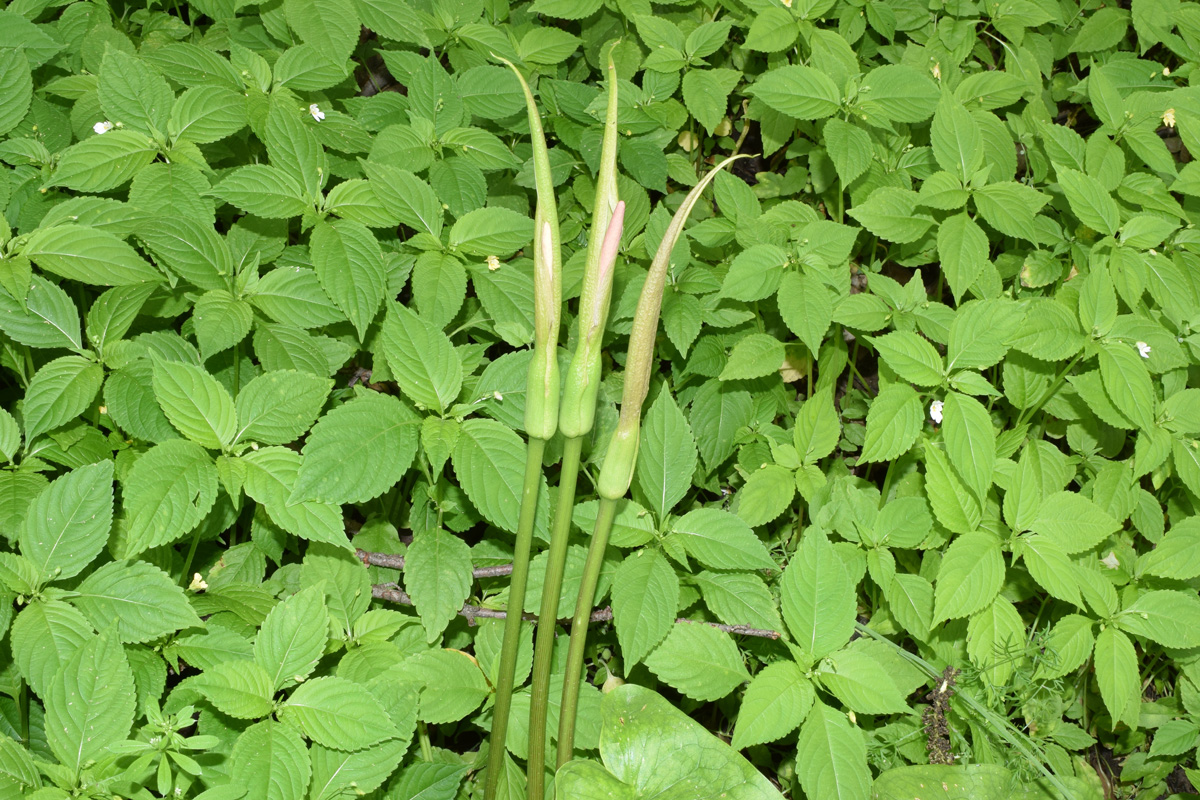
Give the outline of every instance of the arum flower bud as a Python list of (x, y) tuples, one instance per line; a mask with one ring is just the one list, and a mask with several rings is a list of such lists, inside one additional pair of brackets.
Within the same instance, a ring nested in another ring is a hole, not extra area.
[(618, 82), (610, 52), (608, 64), (608, 101), (592, 222), (579, 309), (579, 331), (578, 344), (568, 372), (558, 427), (566, 438), (585, 436), (593, 428), (601, 371), (601, 347), (609, 310), (615, 260), (623, 225), (624, 204), (617, 200), (616, 167), (618, 144)]
[(525, 417), (526, 432), (531, 437), (545, 440), (553, 437), (558, 425), (560, 390), (557, 349), (561, 311), (561, 257), (559, 247), (558, 214), (547, 148), (541, 119), (531, 92), (524, 78), (512, 64), (505, 61), (517, 76), (524, 92), (531, 135), (537, 201), (534, 222), (534, 290), (535, 294), (534, 349), (528, 372)]
[(601, 497), (616, 500), (624, 496), (630, 486), (636, 462), (642, 406), (647, 395), (654, 364), (654, 351), (667, 272), (672, 252), (694, 207), (704, 190), (721, 170), (742, 156), (731, 156), (716, 166), (691, 190), (676, 212), (661, 241), (642, 289), (634, 319), (627, 353), (623, 395), (618, 426), (613, 435), (597, 484), (597, 492)]

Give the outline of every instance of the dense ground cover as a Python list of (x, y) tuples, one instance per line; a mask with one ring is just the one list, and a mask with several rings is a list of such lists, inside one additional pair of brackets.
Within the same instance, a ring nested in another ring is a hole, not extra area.
[[(1200, 337), (1200, 172), (1199, 5), (1159, 0), (1112, 6), (1063, 0), (682, 0), (298, 0), (135, 3), (12, 1), (0, 13), (0, 649), (0, 793), (17, 797), (481, 798), (524, 473), (526, 377), (534, 334), (534, 155), (525, 97), (507, 59), (529, 80), (545, 126), (562, 251), (562, 369), (574, 350), (606, 107), (604, 63), (611, 52), (618, 99), (617, 191), (625, 206), (594, 428), (585, 438), (558, 618), (573, 614), (599, 501), (594, 488), (617, 422), (630, 331), (650, 262), (688, 190), (729, 154), (744, 154), (705, 189), (671, 255), (631, 494), (620, 502), (595, 596), (572, 764), (559, 771), (559, 797), (891, 798), (1156, 797), (1195, 793), (1200, 732)], [(533, 624), (523, 625), (498, 797), (525, 797)], [(548, 540), (564, 444), (548, 439), (534, 524), (535, 552)], [(567, 637), (553, 654), (547, 737), (556, 738)], [(534, 555), (524, 611), (539, 611), (546, 555)]]

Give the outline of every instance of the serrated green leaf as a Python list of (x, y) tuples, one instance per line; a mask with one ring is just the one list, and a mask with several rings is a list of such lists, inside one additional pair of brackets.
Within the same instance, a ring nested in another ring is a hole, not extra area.
[(663, 641), (645, 659), (646, 666), (661, 680), (689, 697), (698, 700), (716, 700), (727, 695), (750, 677), (730, 636), (709, 626), (699, 624), (681, 623), (673, 626)]
[[(403, 477), (416, 453), (419, 417), (396, 398), (381, 393), (367, 392), (325, 414), (312, 429), (305, 443), (302, 461), (292, 499), (315, 500), (336, 504), (366, 501), (383, 493)], [(378, 454), (388, 454), (384, 462), (379, 461)]]
[(436, 641), (467, 600), (473, 580), (470, 548), (461, 539), (444, 529), (436, 527), (415, 536), (406, 553), (404, 586), (412, 598), (426, 632), (426, 640), (431, 643)]
[(124, 533), (124, 556), (133, 558), (150, 549), (179, 540), (199, 525), (213, 507), (218, 490), (217, 471), (212, 459), (204, 449), (193, 442), (178, 439), (157, 444), (138, 459), (123, 480), (123, 501), (126, 513)]
[(666, 559), (656, 551), (644, 549), (629, 555), (617, 569), (613, 579), (613, 618), (624, 658), (629, 665), (638, 663), (663, 640), (673, 625), (679, 601), (679, 581)]
[(56, 479), (31, 502), (18, 536), (21, 552), (37, 569), (43, 581), (68, 579), (77, 575), (100, 553), (108, 539), (113, 517), (113, 464), (110, 460), (78, 468)]
[(853, 629), (856, 608), (854, 584), (828, 540), (819, 529), (810, 528), (783, 574), (781, 586), (781, 604), (784, 619), (798, 646), (816, 660), (849, 642)]

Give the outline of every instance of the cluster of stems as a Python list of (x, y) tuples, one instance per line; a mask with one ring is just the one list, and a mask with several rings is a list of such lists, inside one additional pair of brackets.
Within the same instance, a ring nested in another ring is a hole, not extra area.
[[(527, 767), (529, 800), (540, 800), (544, 797), (549, 692), (557, 619), (582, 448), (593, 427), (602, 369), (601, 348), (610, 306), (612, 283), (623, 227), (625, 206), (617, 197), (617, 79), (611, 57), (608, 64), (608, 102), (584, 281), (578, 309), (576, 347), (561, 390), (557, 364), (557, 344), (561, 305), (561, 271), (557, 212), (541, 120), (528, 85), (517, 71), (526, 98), (533, 149), (537, 202), (534, 250), (535, 338), (528, 376), (525, 425), (528, 436), (527, 460), (498, 678), (485, 786), (485, 800), (495, 798), (505, 767), (505, 741), (510, 715), (515, 668), (545, 444), (558, 432), (563, 435), (563, 455), (534, 649)], [(556, 767), (572, 759), (576, 715), (588, 625), (602, 563), (617, 506), (631, 485), (637, 454), (642, 407), (653, 371), (654, 347), (670, 255), (701, 192), (734, 157), (724, 160), (694, 187), (676, 213), (655, 256), (641, 294), (630, 339), (619, 424), (612, 437), (596, 487), (601, 500), (571, 629), (559, 721)]]

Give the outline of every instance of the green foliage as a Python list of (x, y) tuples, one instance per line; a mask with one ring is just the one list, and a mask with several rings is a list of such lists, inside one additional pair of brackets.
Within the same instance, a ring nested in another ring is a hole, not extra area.
[[(534, 334), (534, 155), (522, 86), (499, 58), (516, 65), (541, 109), (562, 254), (562, 369), (581, 339), (578, 308), (598, 179), (609, 52), (619, 97), (617, 192), (626, 209), (589, 426), (558, 614), (571, 615), (600, 506), (595, 490), (617, 422), (630, 336), (650, 263), (690, 188), (727, 156), (745, 154), (704, 189), (669, 257), (644, 419), (609, 467), (635, 463), (600, 569), (580, 704), (575, 759), (557, 774), (560, 797), (802, 795), (813, 798), (1148, 796), (1200, 786), (1200, 340), (1198, 23), (1192, 4), (1141, 0), (1129, 6), (1040, 2), (916, 4), (907, 0), (287, 0), (262, 4), (16, 1), (0, 13), (0, 634), (0, 795), (36, 797), (381, 798), (481, 797), (501, 644), (498, 626), (472, 624), (506, 609), (524, 479), (526, 380)], [(523, 627), (499, 797), (525, 797), (531, 638)], [(533, 539), (548, 540), (563, 446), (547, 441)], [(554, 654), (548, 737), (557, 731), (565, 652)], [(544, 553), (535, 556), (525, 611), (542, 605)]]

